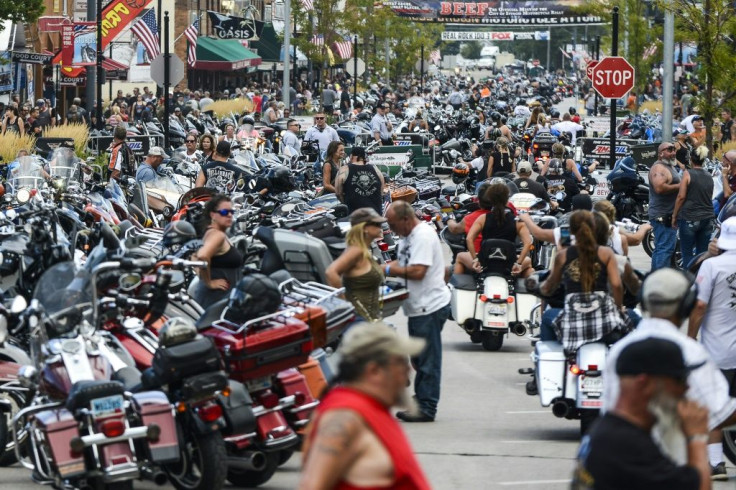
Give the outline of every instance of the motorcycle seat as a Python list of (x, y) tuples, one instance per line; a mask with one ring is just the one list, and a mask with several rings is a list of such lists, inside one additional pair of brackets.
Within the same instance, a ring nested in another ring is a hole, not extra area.
[(225, 298), (207, 307), (204, 314), (196, 321), (196, 326), (198, 330), (205, 329), (221, 318), (223, 312), (229, 302), (229, 298)]
[(474, 291), (478, 290), (478, 283), (476, 279), (473, 275), (467, 274), (453, 274), (450, 279), (450, 284), (457, 289), (461, 290)]
[(78, 409), (87, 407), (92, 400), (114, 395), (120, 395), (124, 393), (124, 384), (118, 381), (94, 380), (80, 381), (74, 384), (71, 389), (67, 399), (66, 406), (69, 411), (74, 412)]
[(111, 377), (113, 381), (118, 381), (122, 383), (125, 389), (125, 390), (133, 392), (139, 391), (141, 383), (141, 373), (135, 367), (125, 367), (113, 373)]

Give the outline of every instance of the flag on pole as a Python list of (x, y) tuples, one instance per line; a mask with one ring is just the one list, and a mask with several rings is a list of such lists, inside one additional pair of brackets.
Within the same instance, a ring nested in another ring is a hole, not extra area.
[(321, 35), (313, 35), (311, 40), (312, 44), (316, 45), (317, 46), (324, 46), (324, 36), (320, 34)]
[(642, 59), (646, 60), (652, 57), (656, 53), (657, 49), (657, 48), (656, 44), (652, 43), (643, 53)]
[(197, 41), (199, 26), (199, 18), (197, 18), (192, 25), (191, 25), (184, 31), (184, 35), (189, 42), (187, 59), (189, 67), (194, 67), (197, 59), (196, 52)]
[(301, 0), (300, 2), (302, 6), (305, 11), (309, 11), (314, 10), (313, 1), (311, 0)]
[(340, 58), (344, 59), (348, 59), (352, 57), (353, 44), (348, 38), (344, 41), (334, 43), (334, 49), (337, 53)]
[(566, 58), (571, 59), (571, 56), (561, 47), (559, 48), (562, 53)]
[(158, 28), (157, 30), (156, 18), (153, 9), (148, 9), (144, 15), (133, 24), (131, 30), (140, 40), (148, 52), (151, 59), (156, 58), (161, 52), (159, 47)]

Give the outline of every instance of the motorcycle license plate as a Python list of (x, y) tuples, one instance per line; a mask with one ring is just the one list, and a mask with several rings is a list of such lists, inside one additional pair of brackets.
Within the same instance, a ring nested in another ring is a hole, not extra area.
[(246, 380), (245, 385), (249, 392), (255, 392), (267, 389), (271, 387), (271, 381), (270, 377), (264, 377), (251, 380)]
[(541, 151), (541, 156), (544, 157), (548, 157), (549, 155), (549, 151)]
[(604, 198), (608, 196), (609, 192), (608, 183), (604, 181), (599, 181), (595, 189), (595, 196), (598, 197), (602, 197)]
[(492, 305), (488, 305), (487, 313), (490, 315), (506, 315), (506, 305), (504, 304), (490, 304)]
[(103, 418), (112, 415), (119, 414), (123, 412), (124, 403), (122, 395), (115, 395), (91, 400), (91, 408), (92, 414), (95, 419)]
[(591, 377), (582, 375), (579, 382), (581, 391), (586, 397), (593, 398), (598, 398), (601, 396), (603, 388), (603, 380), (601, 376)]

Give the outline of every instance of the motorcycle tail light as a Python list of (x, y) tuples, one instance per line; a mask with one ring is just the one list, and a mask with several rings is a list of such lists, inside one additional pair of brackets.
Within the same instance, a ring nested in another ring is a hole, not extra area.
[(108, 438), (112, 438), (120, 436), (125, 432), (125, 424), (123, 420), (119, 419), (112, 420), (108, 420), (102, 423), (100, 427), (101, 432)]
[(279, 404), (279, 398), (277, 394), (271, 392), (260, 397), (260, 401), (265, 409), (271, 409), (275, 407)]
[(493, 297), (494, 300), (498, 300), (501, 299), (501, 295), (499, 294), (494, 294)]
[(380, 242), (378, 242), (378, 246), (381, 251), (384, 252), (388, 251), (389, 245), (386, 243), (382, 241)]
[(598, 365), (588, 365), (588, 370), (591, 371), (597, 371), (598, 369)]
[(507, 299), (507, 303), (509, 304), (513, 304), (514, 302), (514, 298), (513, 296), (509, 296)]
[(206, 422), (210, 423), (215, 421), (222, 416), (222, 409), (220, 405), (213, 403), (200, 408), (198, 411), (198, 415), (200, 419)]
[(479, 300), (482, 302), (486, 302), (488, 301), (488, 297), (484, 294), (482, 294), (481, 296), (480, 294)]
[(533, 146), (533, 147), (535, 150), (539, 148), (539, 145), (535, 143)]
[(429, 215), (423, 215), (422, 218), (425, 222), (427, 222), (431, 221), (432, 217)]
[(570, 366), (570, 372), (574, 375), (579, 375), (583, 372), (581, 368), (575, 364), (574, 364)]

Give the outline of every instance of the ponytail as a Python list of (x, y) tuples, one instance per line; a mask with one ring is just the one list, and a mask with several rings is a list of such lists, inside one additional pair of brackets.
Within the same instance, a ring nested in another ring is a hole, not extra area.
[(589, 293), (593, 291), (595, 280), (598, 274), (597, 253), (598, 246), (593, 229), (595, 228), (592, 213), (588, 211), (580, 210), (572, 213), (570, 220), (570, 230), (575, 235), (576, 241), (576, 246), (579, 255), (580, 271), (580, 281), (583, 292)]
[(503, 224), (505, 219), (506, 206), (509, 198), (509, 189), (505, 184), (501, 183), (491, 184), (484, 193), (484, 200), (490, 204), (491, 213), (495, 218), (500, 226)]

